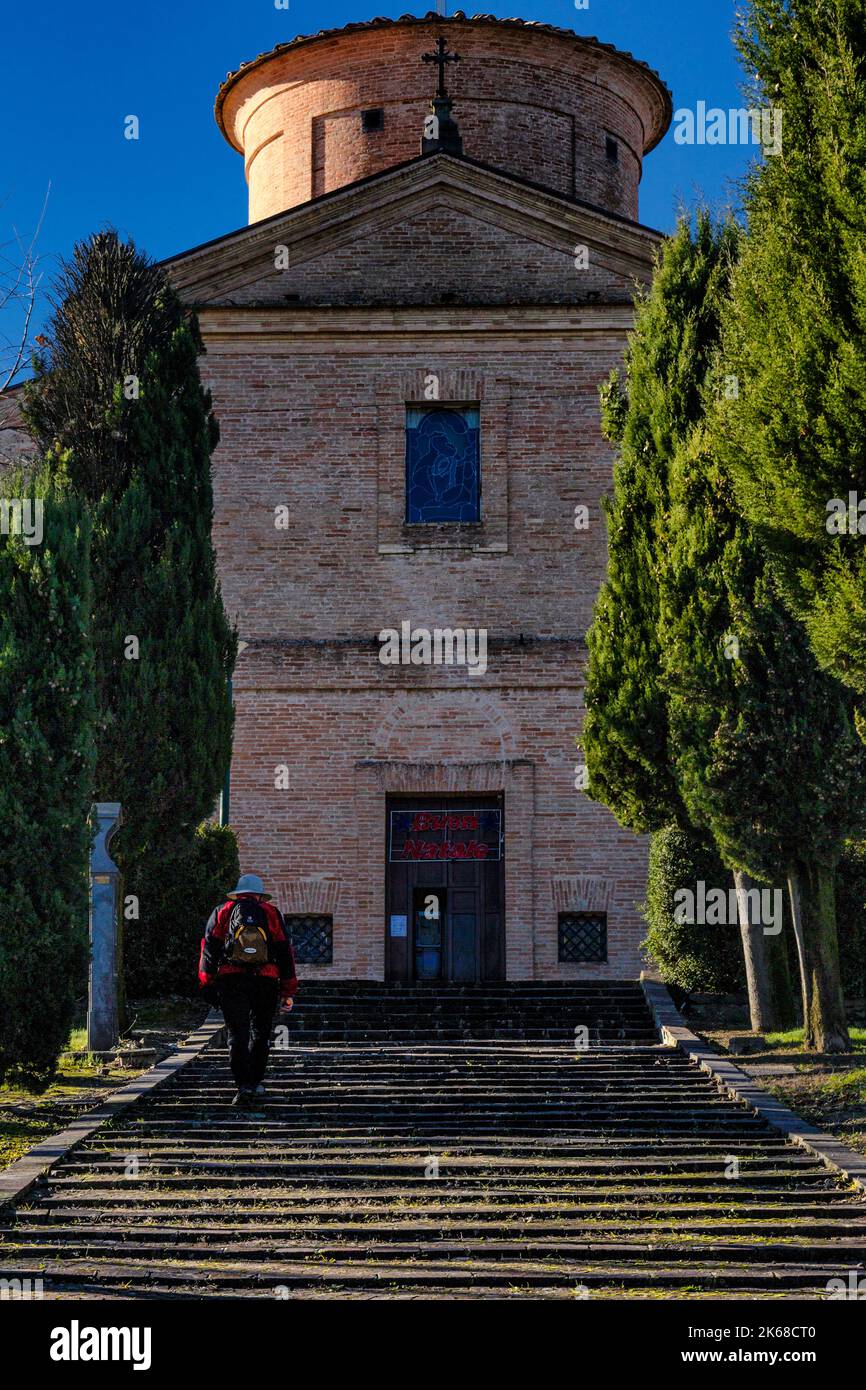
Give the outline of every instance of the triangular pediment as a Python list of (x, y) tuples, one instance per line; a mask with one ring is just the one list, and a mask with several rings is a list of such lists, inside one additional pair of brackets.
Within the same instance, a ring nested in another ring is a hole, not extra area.
[(634, 281), (649, 280), (658, 233), (465, 159), (439, 154), (415, 160), (297, 207), (169, 260), (166, 265), (183, 299), (197, 306), (278, 306), (287, 304), (532, 303), (624, 302), (631, 299)]

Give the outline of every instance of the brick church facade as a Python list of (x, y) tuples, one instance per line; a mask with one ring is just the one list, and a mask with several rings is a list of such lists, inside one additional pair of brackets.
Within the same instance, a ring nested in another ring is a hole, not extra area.
[[(239, 835), (242, 868), (261, 873), (290, 919), (306, 978), (498, 980), (636, 976), (648, 850), (575, 785), (589, 621), (606, 562), (601, 497), (611, 485), (611, 452), (599, 433), (597, 386), (622, 359), (635, 281), (647, 282), (659, 236), (637, 221), (642, 158), (663, 137), (671, 117), (670, 95), (656, 74), (631, 56), (547, 25), (460, 15), (365, 22), (284, 44), (231, 73), (217, 95), (217, 123), (245, 161), (251, 225), (169, 261), (173, 282), (199, 315), (207, 353), (201, 364), (222, 432), (214, 458), (215, 538), (225, 602), (243, 643), (232, 684), (237, 723), (227, 816)], [(437, 41), (460, 61), (438, 62)], [(440, 78), (447, 97), (431, 108)]]

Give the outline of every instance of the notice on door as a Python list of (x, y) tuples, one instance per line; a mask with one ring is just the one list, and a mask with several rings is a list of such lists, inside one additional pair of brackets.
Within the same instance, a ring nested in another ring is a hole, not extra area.
[(390, 918), (390, 935), (392, 938), (397, 937), (407, 937), (407, 929), (408, 919), (406, 915), (398, 915), (392, 914)]

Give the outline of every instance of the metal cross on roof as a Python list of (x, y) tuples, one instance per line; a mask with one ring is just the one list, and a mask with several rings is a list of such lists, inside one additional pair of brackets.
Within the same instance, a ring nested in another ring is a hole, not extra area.
[(436, 52), (422, 54), (422, 62), (436, 62), (439, 68), (437, 92), (437, 96), (446, 97), (445, 84), (445, 64), (449, 62), (460, 62), (460, 57), (456, 53), (452, 54), (447, 52), (447, 43), (444, 37), (439, 36), (437, 40)]

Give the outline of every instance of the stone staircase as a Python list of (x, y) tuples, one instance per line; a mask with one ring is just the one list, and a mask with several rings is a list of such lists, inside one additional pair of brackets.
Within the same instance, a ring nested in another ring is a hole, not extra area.
[[(712, 1080), (682, 1054), (657, 1042), (638, 986), (604, 984), (484, 989), (309, 986), (294, 1030), (272, 1054), (267, 1102), (255, 1113), (234, 1111), (225, 1051), (215, 1046), (61, 1162), (0, 1232), (0, 1278), (43, 1277), (46, 1298), (267, 1297), (333, 1298), (822, 1297), (830, 1277), (843, 1277), (866, 1260), (866, 1201), (817, 1160), (786, 1141), (744, 1106), (723, 1097)], [(591, 1028), (588, 1051), (573, 1046), (575, 1026)], [(397, 1043), (384, 1025), (401, 1019)]]
[(510, 982), (494, 985), (389, 984), (363, 981), (305, 984), (289, 1024), (301, 1042), (395, 1043), (481, 1041), (526, 1041), (575, 1046), (575, 1029), (584, 1028), (589, 1045), (655, 1043), (655, 1031), (640, 988), (629, 982), (571, 984)]

